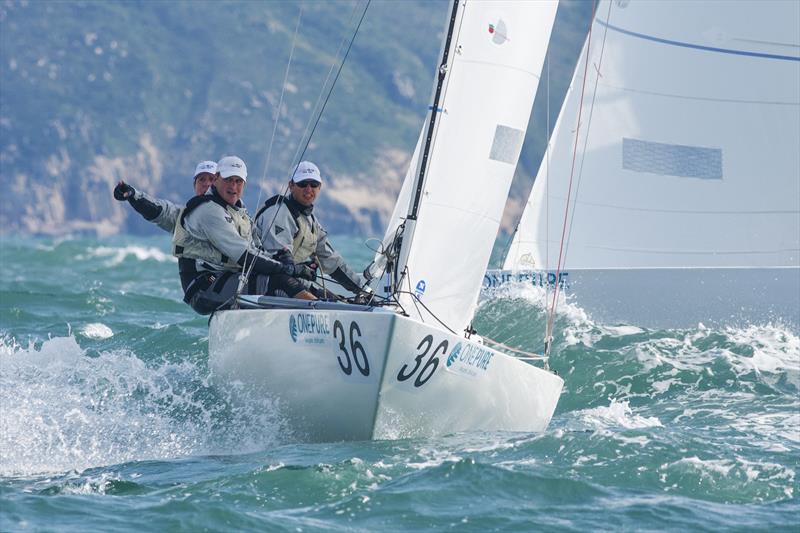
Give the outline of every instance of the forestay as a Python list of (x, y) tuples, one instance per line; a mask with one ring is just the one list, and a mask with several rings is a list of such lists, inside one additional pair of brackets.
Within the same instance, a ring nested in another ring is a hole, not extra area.
[[(732, 2), (668, 2), (620, 1), (600, 3), (593, 27), (582, 122), (577, 141), (578, 155), (572, 197), (567, 264), (572, 269), (683, 267), (798, 267), (800, 247), (800, 65), (798, 54), (800, 3), (792, 1)], [(556, 268), (587, 52), (584, 48), (552, 138), (549, 173), (545, 157), (505, 264), (505, 270)]]
[[(426, 160), (419, 151), (415, 153), (416, 168), (409, 175), (398, 203), (405, 220), (398, 272), (406, 272), (400, 288), (408, 292), (398, 298), (407, 313), (424, 322), (436, 323), (431, 313), (455, 332), (461, 332), (470, 322), (524, 138), (556, 11), (557, 2), (461, 2), (456, 13), (443, 81), (433, 129)], [(421, 140), (423, 153), (427, 139), (429, 115)], [(395, 234), (390, 222), (388, 238)], [(410, 293), (415, 293), (422, 305)]]

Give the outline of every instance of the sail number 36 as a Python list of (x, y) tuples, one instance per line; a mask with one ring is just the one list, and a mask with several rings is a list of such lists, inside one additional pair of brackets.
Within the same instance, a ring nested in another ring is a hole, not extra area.
[(354, 321), (350, 323), (349, 332), (349, 352), (346, 345), (348, 341), (343, 324), (339, 320), (335, 320), (333, 327), (333, 333), (334, 337), (339, 343), (339, 348), (344, 357), (337, 355), (337, 360), (342, 371), (348, 376), (352, 374), (354, 366), (362, 376), (367, 377), (370, 373), (370, 367), (367, 355), (360, 341), (362, 334), (359, 325)]
[[(443, 354), (447, 351), (448, 341), (444, 340), (428, 355), (434, 342), (432, 335), (426, 335), (417, 346), (417, 354), (414, 360), (413, 368), (409, 368), (409, 364), (404, 364), (397, 375), (397, 381), (402, 382), (406, 381), (417, 375), (413, 383), (415, 387), (421, 387), (432, 377), (439, 365), (439, 359), (438, 355)], [(421, 362), (428, 356), (424, 364)]]

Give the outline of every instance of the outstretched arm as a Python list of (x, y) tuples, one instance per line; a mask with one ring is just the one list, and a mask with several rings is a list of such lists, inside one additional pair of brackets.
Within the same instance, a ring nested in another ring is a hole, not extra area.
[(167, 200), (154, 198), (136, 189), (123, 181), (120, 181), (114, 189), (114, 199), (121, 201), (127, 200), (134, 209), (145, 219), (155, 224), (162, 229), (170, 233), (173, 232), (180, 211), (180, 207), (173, 203)]

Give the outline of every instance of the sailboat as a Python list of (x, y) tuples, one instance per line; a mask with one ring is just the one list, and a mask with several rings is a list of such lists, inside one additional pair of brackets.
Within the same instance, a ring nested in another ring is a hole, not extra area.
[(484, 274), (525, 135), (557, 7), (556, 2), (474, 1), (454, 0), (450, 10), (429, 111), (385, 237), (371, 268), (378, 306), (330, 302), (312, 302), (264, 296), (240, 296), (238, 309), (214, 313), (209, 325), (209, 360), (216, 379), (272, 398), (296, 436), (313, 441), (356, 440), (438, 435), (473, 430), (542, 431), (548, 426), (563, 386), (563, 379), (547, 369), (496, 350), (483, 343), (470, 326)]
[(483, 283), (488, 290), (513, 280), (564, 291), (574, 303), (604, 323), (623, 323), (662, 328), (777, 322), (796, 329), (800, 323), (800, 3), (789, 1), (664, 2), (618, 0), (600, 2), (531, 194), (501, 270), (488, 270)]

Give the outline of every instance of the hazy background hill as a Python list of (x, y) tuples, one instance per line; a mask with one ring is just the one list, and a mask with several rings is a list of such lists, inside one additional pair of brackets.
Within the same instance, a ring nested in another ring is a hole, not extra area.
[[(113, 201), (110, 191), (121, 178), (148, 192), (183, 203), (191, 194), (191, 177), (196, 161), (237, 153), (247, 161), (250, 177), (245, 199), (253, 212), (261, 186), (263, 199), (283, 186), (341, 42), (350, 36), (365, 4), (361, 1), (313, 2), (97, 1), (70, 2), (8, 1), (0, 6), (0, 179), (5, 193), (0, 197), (0, 231), (51, 234), (91, 231), (103, 236), (123, 232), (156, 232), (126, 205)], [(381, 236), (385, 219), (389, 216), (425, 115), (449, 1), (383, 1), (373, 0), (305, 157), (317, 162), (328, 180), (320, 204), (323, 220), (333, 232)], [(592, 11), (590, 2), (562, 0), (551, 45), (550, 124), (552, 128)], [(530, 188), (546, 140), (546, 99), (539, 96), (504, 223), (505, 231), (513, 225)], [(301, 6), (302, 16), (267, 176), (263, 179), (269, 142), (274, 127), (284, 74)]]

